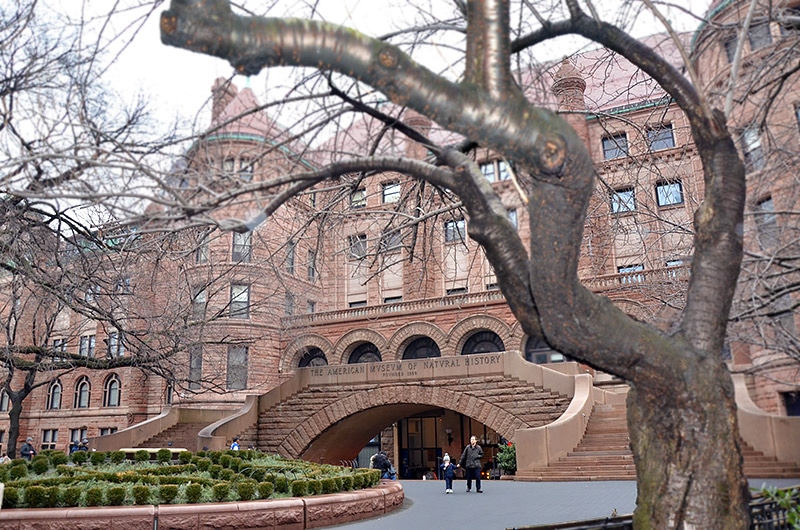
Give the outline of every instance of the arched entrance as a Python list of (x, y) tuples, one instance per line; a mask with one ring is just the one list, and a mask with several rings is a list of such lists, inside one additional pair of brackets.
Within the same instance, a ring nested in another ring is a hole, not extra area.
[(326, 356), (322, 350), (318, 348), (308, 348), (299, 361), (298, 366), (300, 368), (312, 366), (325, 366), (329, 364)]

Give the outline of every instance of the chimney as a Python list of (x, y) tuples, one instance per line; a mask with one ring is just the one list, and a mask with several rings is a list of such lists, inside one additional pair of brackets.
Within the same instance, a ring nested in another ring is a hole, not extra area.
[(215, 80), (211, 89), (212, 93), (212, 123), (218, 122), (221, 115), (227, 107), (230, 102), (235, 98), (238, 93), (238, 88), (233, 84), (231, 80), (220, 77)]
[[(430, 132), (432, 123), (430, 119), (423, 115), (411, 109), (407, 109), (403, 118), (404, 123), (417, 131), (423, 135), (427, 136)], [(428, 152), (427, 147), (409, 139), (406, 139), (406, 155), (410, 158), (421, 160), (426, 158)]]

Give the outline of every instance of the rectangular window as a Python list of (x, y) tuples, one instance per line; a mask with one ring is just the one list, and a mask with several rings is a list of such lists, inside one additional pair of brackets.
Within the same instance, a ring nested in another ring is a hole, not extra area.
[(53, 350), (57, 353), (66, 353), (67, 347), (67, 343), (66, 339), (58, 338), (59, 339), (54, 339), (52, 344)]
[(756, 24), (752, 24), (748, 30), (748, 40), (750, 45), (751, 51), (755, 51), (771, 44), (772, 40), (770, 26), (768, 22), (763, 22)]
[(363, 259), (367, 254), (367, 245), (366, 234), (358, 234), (349, 236), (348, 242), (349, 244), (349, 258), (354, 260)]
[(287, 273), (294, 275), (295, 271), (295, 265), (296, 251), (297, 243), (291, 239), (286, 242), (286, 248), (285, 269)]
[(727, 38), (723, 43), (723, 45), (726, 57), (729, 63), (733, 63), (735, 58), (735, 54), (738, 43), (738, 38), (735, 34), (734, 36)]
[(656, 184), (656, 192), (657, 204), (661, 207), (682, 204), (684, 200), (682, 190), (682, 185), (680, 181), (675, 181), (673, 182), (664, 182)]
[(197, 287), (192, 300), (192, 319), (196, 321), (202, 320), (205, 318), (207, 303), (207, 290), (203, 287)]
[(56, 445), (58, 441), (58, 429), (46, 429), (42, 431), (42, 440), (41, 449), (44, 450), (52, 449), (56, 449)]
[(95, 355), (96, 335), (87, 335), (80, 338), (79, 353), (81, 357), (89, 358), (93, 358)]
[(612, 213), (616, 214), (632, 212), (636, 210), (635, 196), (635, 192), (634, 188), (620, 188), (622, 189), (614, 190), (611, 194), (611, 209)]
[(507, 212), (508, 218), (512, 225), (513, 225), (515, 229), (518, 229), (518, 219), (517, 210), (515, 209), (508, 209)]
[(87, 438), (87, 428), (78, 428), (76, 429), (70, 429), (70, 442), (79, 443), (85, 438)]
[(468, 289), (465, 287), (459, 287), (457, 288), (447, 289), (446, 292), (447, 296), (454, 295), (468, 294)]
[(757, 203), (754, 213), (758, 239), (760, 246), (765, 249), (773, 248), (777, 244), (778, 238), (778, 227), (773, 200), (770, 196)]
[(122, 294), (130, 294), (132, 291), (132, 281), (130, 277), (124, 277), (126, 278), (121, 278), (117, 280), (115, 287), (115, 292)]
[(498, 160), (498, 166), (499, 180), (502, 181), (506, 180), (510, 180), (512, 175), (512, 169), (511, 165), (504, 160)]
[(235, 170), (235, 159), (231, 158), (223, 160), (222, 164), (222, 168), (223, 172), (227, 175), (233, 175)]
[(309, 250), (307, 256), (307, 280), (310, 282), (315, 282), (317, 274), (316, 267), (316, 252), (313, 250)]
[(619, 266), (617, 269), (619, 274), (624, 275), (620, 279), (620, 283), (626, 284), (631, 283), (640, 283), (644, 281), (644, 276), (641, 274), (635, 274), (644, 270), (644, 266), (640, 264), (636, 264), (632, 265)]
[(100, 428), (99, 431), (100, 436), (104, 436), (116, 433), (119, 429), (116, 427), (107, 427), (103, 428)]
[(399, 183), (395, 182), (389, 183), (382, 183), (382, 203), (394, 203), (399, 201), (400, 197), (401, 187)]
[(760, 131), (755, 127), (751, 127), (742, 131), (741, 140), (745, 164), (747, 171), (756, 171), (761, 169), (765, 166), (765, 162), (763, 150), (760, 138)]
[(402, 296), (395, 296), (393, 297), (388, 297), (384, 298), (384, 304), (391, 304), (398, 303), (402, 302), (403, 298)]
[(207, 263), (209, 258), (209, 244), (207, 236), (203, 234), (199, 239), (197, 243), (197, 247), (195, 251), (195, 263)]
[(286, 293), (285, 298), (285, 309), (284, 313), (286, 316), (290, 316), (294, 314), (295, 299), (293, 294), (289, 293)]
[(245, 182), (250, 182), (253, 178), (255, 162), (247, 159), (241, 159), (238, 173), (238, 177)]
[(316, 312), (316, 302), (314, 301), (308, 300), (307, 303), (307, 314), (312, 314)]
[(250, 285), (246, 284), (231, 284), (230, 309), (229, 318), (245, 319), (249, 318), (250, 292)]
[(116, 357), (122, 357), (125, 352), (124, 339), (121, 333), (115, 332), (111, 332), (106, 340), (108, 348), (107, 352), (107, 356), (111, 358)]
[(480, 168), (481, 172), (487, 180), (489, 182), (496, 182), (496, 174), (494, 161), (491, 161), (480, 164)]
[(393, 230), (384, 233), (381, 238), (381, 250), (385, 252), (389, 252), (399, 250), (402, 246), (402, 240), (400, 232), (395, 230)]
[(675, 141), (673, 131), (672, 124), (663, 124), (658, 126), (649, 128), (647, 130), (647, 135), (649, 147), (651, 151), (656, 151), (675, 147)]
[(356, 190), (351, 193), (350, 202), (351, 208), (362, 208), (366, 206), (366, 192), (365, 188), (361, 188)]
[(5, 412), (9, 410), (9, 403), (10, 403), (8, 394), (5, 390), (1, 390), (3, 391), (0, 391), (0, 411)]
[(228, 345), (227, 370), (226, 385), (228, 390), (242, 390), (247, 387), (248, 369), (248, 347), (239, 345)]
[(252, 232), (248, 231), (243, 233), (233, 232), (232, 241), (232, 261), (237, 262), (251, 262)]
[(367, 306), (367, 302), (366, 300), (362, 300), (360, 301), (353, 301), (348, 304), (349, 308), (354, 308), (365, 307)]
[(458, 220), (452, 220), (445, 222), (444, 228), (445, 236), (445, 242), (451, 243), (454, 242), (461, 242), (466, 240), (465, 221), (463, 218)]
[(603, 155), (605, 160), (613, 159), (626, 156), (628, 153), (628, 142), (626, 133), (622, 133), (602, 138)]
[(201, 388), (203, 359), (203, 352), (202, 345), (192, 345), (189, 349), (189, 363), (188, 386), (189, 390), (198, 390)]

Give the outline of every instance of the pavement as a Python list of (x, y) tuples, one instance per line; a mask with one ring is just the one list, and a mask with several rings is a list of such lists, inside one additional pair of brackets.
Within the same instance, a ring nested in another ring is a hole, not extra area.
[[(453, 494), (445, 494), (444, 481), (400, 480), (406, 494), (403, 507), (389, 514), (363, 521), (330, 527), (352, 530), (419, 530), (451, 528), (510, 529), (534, 525), (608, 517), (614, 509), (620, 515), (632, 513), (635, 506), (637, 484), (633, 481), (550, 482), (518, 482), (502, 480), (482, 481), (483, 493), (466, 493), (465, 480), (454, 480)], [(800, 479), (751, 479), (750, 484), (753, 489), (768, 485), (786, 487), (800, 484)]]

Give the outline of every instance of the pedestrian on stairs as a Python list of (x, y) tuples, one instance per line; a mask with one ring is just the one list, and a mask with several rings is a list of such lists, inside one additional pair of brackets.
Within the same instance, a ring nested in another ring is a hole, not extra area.
[(239, 451), (240, 448), (239, 443), (239, 437), (234, 437), (233, 440), (232, 445), (231, 443), (230, 449), (235, 451)]

